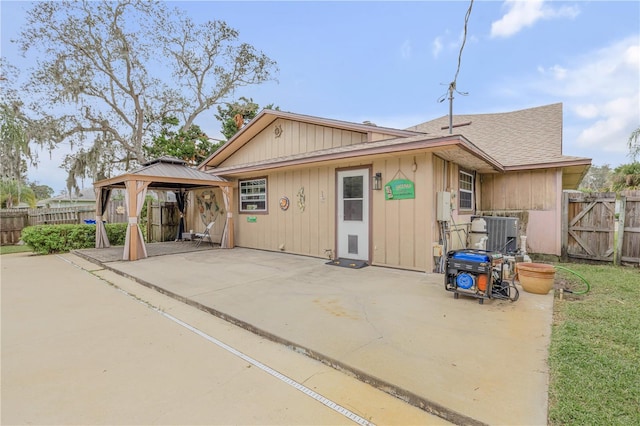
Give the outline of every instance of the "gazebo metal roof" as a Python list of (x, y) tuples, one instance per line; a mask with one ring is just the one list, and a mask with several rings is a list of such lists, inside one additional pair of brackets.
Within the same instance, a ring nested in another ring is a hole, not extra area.
[(145, 163), (139, 168), (116, 177), (102, 180), (94, 183), (95, 188), (107, 187), (114, 188), (125, 188), (125, 181), (147, 181), (149, 189), (164, 190), (192, 189), (200, 187), (221, 186), (232, 186), (232, 183), (218, 176), (206, 173), (189, 166), (186, 161), (174, 157), (164, 156), (157, 159)]

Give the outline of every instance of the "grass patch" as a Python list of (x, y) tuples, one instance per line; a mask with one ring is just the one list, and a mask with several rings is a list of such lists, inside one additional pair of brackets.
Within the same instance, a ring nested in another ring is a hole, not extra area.
[(0, 246), (0, 255), (18, 253), (29, 252), (33, 252), (33, 250), (30, 246), (24, 245), (2, 245), (4, 246)]
[[(640, 273), (637, 269), (609, 266), (598, 266), (578, 264), (560, 264), (584, 276), (591, 286), (590, 293), (554, 301), (554, 319), (549, 357), (550, 371), (549, 404), (549, 425), (583, 425), (587, 424), (626, 425), (640, 425)], [(579, 287), (580, 282), (566, 282), (568, 287)]]

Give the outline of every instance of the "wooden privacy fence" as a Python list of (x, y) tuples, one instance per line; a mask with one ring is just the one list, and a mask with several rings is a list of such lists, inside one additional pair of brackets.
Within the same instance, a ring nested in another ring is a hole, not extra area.
[(8, 209), (4, 210), (0, 210), (0, 245), (9, 245), (16, 244), (20, 239), (22, 229), (28, 226), (28, 212), (21, 209)]
[[(28, 226), (42, 225), (47, 224), (80, 224), (87, 220), (95, 220), (96, 216), (95, 206), (84, 205), (80, 206), (53, 208), (17, 209), (6, 209), (0, 210), (0, 244), (5, 245), (17, 244), (20, 241), (22, 229)], [(127, 221), (123, 200), (110, 202), (107, 207), (106, 218), (110, 223), (126, 223)]]
[(613, 262), (618, 265), (623, 264), (640, 265), (640, 191), (626, 191), (616, 198), (616, 193), (596, 193), (592, 194), (574, 193), (563, 193), (562, 244), (562, 254), (563, 260), (578, 259), (602, 262)]
[(627, 263), (640, 265), (640, 191), (632, 192), (628, 192), (625, 196), (621, 197), (620, 204), (620, 213), (618, 227), (618, 239), (617, 244), (619, 256), (616, 263)]
[(179, 211), (176, 203), (172, 202), (161, 202), (155, 201), (148, 204), (147, 213), (147, 242), (154, 242), (175, 241), (179, 224)]

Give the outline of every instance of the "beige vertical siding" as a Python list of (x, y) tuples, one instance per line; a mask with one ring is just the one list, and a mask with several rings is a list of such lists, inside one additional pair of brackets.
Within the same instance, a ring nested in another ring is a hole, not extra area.
[[(449, 233), (447, 234), (446, 251), (462, 249), (467, 247), (467, 242), (472, 212), (459, 212), (458, 205), (459, 173), (460, 168), (457, 164), (446, 161), (438, 157), (434, 157), (434, 216), (433, 223), (435, 242), (439, 241), (440, 235), (439, 226), (436, 219), (435, 207), (436, 193), (441, 191), (450, 192), (453, 211), (451, 216), (452, 220), (449, 224)], [(478, 196), (477, 190), (474, 196)], [(479, 187), (476, 182), (476, 189)]]
[[(334, 169), (329, 167), (319, 167), (315, 168), (278, 171), (267, 175), (268, 185), (268, 213), (236, 214), (236, 242), (239, 246), (321, 257), (325, 257), (325, 250), (334, 248), (335, 201), (333, 197), (335, 182)], [(279, 201), (285, 195), (290, 201), (289, 209), (285, 211), (280, 208)], [(298, 195), (302, 188), (304, 196), (304, 210), (300, 208)], [(248, 222), (247, 219), (253, 216), (257, 218), (255, 223)], [(237, 188), (234, 194), (237, 201)], [(237, 204), (233, 209), (237, 211)]]
[[(432, 179), (433, 167), (432, 154), (421, 154), (414, 156), (405, 156), (376, 160), (373, 164), (372, 173), (382, 172), (383, 185), (395, 178), (407, 178), (415, 183), (415, 199), (397, 200), (385, 200), (384, 191), (372, 191), (372, 201), (373, 205), (372, 224), (373, 264), (410, 269), (431, 271), (433, 266), (432, 247), (434, 241), (433, 228), (433, 220), (435, 196)], [(416, 171), (411, 170), (415, 160)]]
[(558, 169), (547, 169), (537, 171), (511, 172), (500, 174), (487, 174), (481, 176), (481, 181), (478, 206), (480, 211), (509, 212), (527, 212), (528, 221), (526, 228), (528, 250), (534, 253), (541, 253), (559, 255), (561, 242), (560, 235), (561, 205), (560, 200), (562, 189), (562, 172)]
[(547, 170), (520, 172), (510, 172), (502, 174), (487, 174), (480, 176), (482, 192), (479, 201), (479, 210), (490, 210), (556, 210), (556, 200), (558, 192), (562, 190), (557, 185), (558, 170), (554, 169)]
[[(367, 133), (349, 131), (283, 119), (277, 119), (219, 166), (222, 167), (250, 163), (315, 151), (340, 147), (367, 142)], [(274, 131), (276, 127), (280, 127), (282, 131), (281, 135), (277, 138)]]
[[(352, 167), (371, 167), (371, 174), (382, 172), (383, 184), (403, 175), (415, 183), (415, 199), (385, 201), (383, 190), (371, 192), (371, 236), (372, 262), (377, 265), (425, 271), (433, 270), (432, 244), (438, 240), (434, 232), (434, 216), (435, 194), (432, 178), (434, 168), (431, 153), (376, 160), (372, 162), (350, 162), (324, 167), (284, 170), (268, 174), (268, 200), (269, 212), (265, 214), (236, 214), (236, 242), (238, 246), (300, 254), (324, 258), (327, 250), (335, 250), (336, 198), (336, 169)], [(286, 195), (290, 201), (290, 208), (286, 212), (279, 208), (279, 199)], [(300, 211), (297, 194), (304, 187), (305, 209)], [(256, 216), (256, 223), (246, 221), (249, 216)], [(415, 157), (416, 171), (411, 170)]]
[[(436, 193), (444, 190), (452, 192), (454, 209), (451, 227), (462, 230), (447, 241), (449, 249), (459, 248), (463, 245), (453, 238), (467, 239), (465, 227), (470, 221), (471, 213), (457, 211), (458, 167), (427, 152), (415, 156), (409, 155), (374, 159), (370, 162), (353, 161), (329, 166), (280, 170), (268, 174), (268, 214), (236, 214), (236, 243), (240, 246), (306, 255), (325, 258), (328, 250), (335, 250), (336, 193), (336, 169), (351, 167), (371, 167), (371, 174), (382, 173), (384, 184), (397, 177), (406, 177), (415, 183), (416, 199), (400, 200), (385, 200), (384, 191), (371, 191), (371, 242), (372, 262), (376, 265), (418, 270), (432, 271), (434, 266), (433, 245), (439, 241), (439, 228), (435, 217)], [(555, 231), (550, 239), (550, 230), (557, 228), (555, 202), (557, 188), (561, 180), (554, 171), (539, 171), (477, 176), (477, 201), (481, 211), (507, 211), (522, 208), (543, 213), (546, 231), (532, 228), (542, 224), (533, 216), (528, 231), (530, 245), (541, 252), (555, 253)], [(289, 197), (291, 207), (286, 211), (281, 211), (278, 200), (283, 196)], [(298, 192), (304, 187), (305, 207), (303, 212), (298, 204)], [(248, 216), (256, 216), (256, 223), (247, 222)], [(233, 210), (237, 211), (237, 189)], [(412, 169), (415, 160), (416, 172)]]

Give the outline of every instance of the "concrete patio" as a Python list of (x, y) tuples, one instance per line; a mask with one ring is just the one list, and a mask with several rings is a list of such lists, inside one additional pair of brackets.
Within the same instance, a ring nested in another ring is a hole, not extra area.
[(194, 248), (191, 243), (175, 242), (149, 258), (133, 262), (121, 261), (122, 249), (81, 250), (74, 253), (147, 286), (312, 357), (456, 424), (515, 424), (542, 425), (547, 423), (548, 351), (552, 323), (553, 294), (539, 295), (521, 292), (519, 301), (487, 300), (482, 306), (477, 299), (462, 297), (456, 300), (450, 292), (445, 291), (442, 275), (374, 267), (352, 269), (329, 266), (324, 259), (239, 248), (230, 250), (205, 247), (180, 253), (174, 251)]

